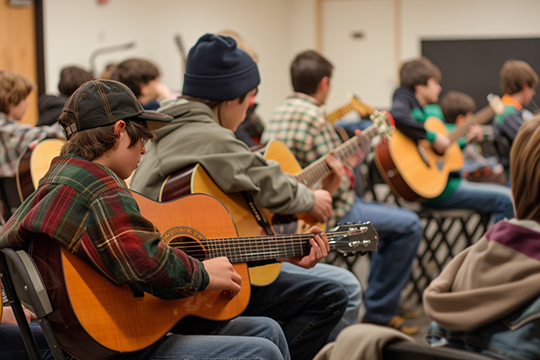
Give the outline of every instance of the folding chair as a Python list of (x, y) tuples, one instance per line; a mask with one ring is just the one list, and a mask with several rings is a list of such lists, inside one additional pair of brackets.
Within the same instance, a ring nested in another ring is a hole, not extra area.
[(48, 320), (47, 315), (53, 311), (51, 304), (41, 277), (34, 263), (29, 254), (24, 251), (15, 251), (10, 248), (0, 249), (0, 273), (2, 277), (2, 282), (22, 335), (26, 349), (31, 360), (37, 360), (41, 359), (35, 340), (25, 317), (21, 302), (35, 313), (37, 317), (45, 338), (52, 354), (55, 360), (65, 360), (66, 356), (59, 344)]
[(417, 343), (405, 341), (396, 341), (386, 345), (383, 349), (383, 360), (460, 360), (464, 359), (473, 360), (488, 360), (493, 358), (481, 354), (465, 350), (447, 347), (431, 347)]

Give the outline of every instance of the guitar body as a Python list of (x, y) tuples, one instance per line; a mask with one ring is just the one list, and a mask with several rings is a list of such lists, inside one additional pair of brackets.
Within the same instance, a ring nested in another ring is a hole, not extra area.
[[(391, 141), (379, 142), (376, 148), (376, 164), (385, 181), (391, 188), (395, 195), (409, 201), (420, 201), (437, 197), (442, 193), (447, 183), (449, 174), (462, 168), (463, 164), (463, 156), (458, 144), (453, 142), (443, 155), (437, 154), (432, 148), (430, 143), (426, 140), (422, 140), (417, 143), (396, 129)], [(429, 117), (424, 124), (425, 128), (437, 133), (448, 134), (448, 130), (443, 122), (435, 117)]]
[[(203, 291), (192, 297), (176, 300), (163, 300), (146, 293), (141, 297), (136, 297), (128, 285), (115, 285), (94, 270), (78, 257), (49, 239), (40, 238), (33, 242), (32, 255), (47, 287), (47, 291), (55, 310), (48, 316), (61, 346), (68, 352), (79, 359), (118, 359), (128, 357), (156, 342), (170, 330), (179, 320), (188, 315), (192, 315), (215, 320), (227, 320), (238, 316), (248, 304), (250, 293), (247, 268), (246, 264), (234, 264), (235, 269), (244, 279), (240, 293), (229, 301), (221, 291)], [(204, 194), (191, 195), (171, 203), (157, 203), (133, 192), (142, 214), (153, 222), (164, 235), (164, 239), (200, 260), (209, 239), (225, 237), (237, 237), (236, 230), (228, 212), (216, 199)], [(181, 227), (174, 226), (181, 223)]]
[(54, 157), (59, 156), (61, 148), (65, 142), (65, 140), (57, 139), (45, 139), (32, 148), (27, 148), (19, 158), (18, 161), (16, 178), (18, 186), (19, 196), (22, 202), (37, 189), (39, 181), (46, 173), (49, 169), (51, 161)]
[[(218, 199), (229, 211), (233, 219), (240, 237), (250, 237), (255, 236), (268, 235), (255, 219), (253, 214), (249, 208), (246, 201), (240, 193), (236, 193), (226, 194), (219, 188), (200, 164), (189, 167), (168, 177), (163, 184), (160, 194), (160, 201), (168, 201), (177, 199), (188, 194), (196, 194), (198, 193), (211, 195)], [(273, 282), (277, 277), (281, 269), (281, 263), (275, 263), (266, 265), (253, 267), (249, 267), (250, 280), (252, 285), (259, 286), (265, 286)], [(265, 209), (260, 209), (268, 220), (272, 215)], [(296, 222), (289, 226), (296, 228)]]
[[(288, 147), (280, 141), (275, 140), (271, 140), (266, 145), (264, 153), (264, 157), (268, 160), (272, 160), (279, 163), (283, 172), (295, 175), (301, 172), (302, 168)], [(326, 230), (326, 223), (318, 223), (314, 217), (307, 213), (303, 213), (296, 216), (298, 220), (296, 223), (296, 233), (300, 233), (308, 231), (313, 226), (317, 226), (324, 231)], [(275, 229), (279, 226), (289, 230), (290, 231), (294, 229), (294, 227), (290, 227), (292, 223), (286, 224), (280, 223), (275, 214), (270, 214), (267, 218), (272, 218), (271, 223)], [(277, 230), (278, 233), (283, 234), (292, 232), (281, 231)]]

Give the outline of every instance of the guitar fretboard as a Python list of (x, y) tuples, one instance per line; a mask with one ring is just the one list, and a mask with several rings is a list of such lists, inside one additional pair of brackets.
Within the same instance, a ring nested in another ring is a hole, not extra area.
[[(361, 151), (363, 144), (370, 143), (373, 138), (379, 134), (379, 129), (375, 124), (366, 129), (359, 135), (353, 137), (339, 146), (334, 151), (334, 156), (340, 160), (343, 161), (355, 154), (361, 157), (365, 155)], [(331, 170), (325, 161), (323, 156), (302, 170), (302, 171), (295, 176), (299, 181), (309, 187), (312, 186), (322, 179), (331, 172)]]
[(469, 131), (469, 126), (475, 124), (482, 124), (487, 122), (494, 116), (495, 112), (491, 106), (487, 106), (475, 113), (475, 114), (462, 124), (456, 127), (447, 137), (453, 142), (466, 135)]
[[(266, 260), (296, 256), (304, 256), (310, 253), (311, 247), (310, 240), (315, 234), (292, 234), (269, 237), (267, 236), (253, 237), (205, 239), (202, 247), (197, 243), (183, 243), (181, 238), (173, 240), (167, 243), (173, 247), (178, 247), (190, 255), (200, 260), (221, 257), (227, 257), (231, 263), (240, 263)], [(347, 249), (347, 251), (369, 251), (376, 250), (377, 238), (372, 234), (371, 225), (357, 224), (353, 235), (347, 231), (339, 231), (326, 233), (331, 250), (338, 249)], [(359, 232), (365, 235), (358, 235)]]

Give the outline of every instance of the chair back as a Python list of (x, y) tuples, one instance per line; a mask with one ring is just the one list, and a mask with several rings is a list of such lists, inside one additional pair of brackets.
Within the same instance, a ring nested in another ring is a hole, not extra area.
[(58, 342), (47, 317), (53, 310), (52, 306), (42, 279), (33, 261), (27, 252), (21, 250), (17, 251), (10, 248), (4, 248), (0, 250), (0, 272), (2, 276), (2, 282), (16, 318), (19, 327), (30, 359), (35, 360), (41, 359), (37, 347), (37, 345), (27, 322), (21, 303), (22, 303), (36, 314), (45, 338), (52, 354), (55, 360), (64, 360), (66, 357)]

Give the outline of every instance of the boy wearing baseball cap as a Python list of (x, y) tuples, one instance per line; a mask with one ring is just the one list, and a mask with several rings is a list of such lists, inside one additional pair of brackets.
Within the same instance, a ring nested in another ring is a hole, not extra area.
[[(140, 214), (139, 209), (124, 181), (136, 168), (145, 149), (144, 141), (154, 139), (153, 131), (167, 125), (173, 118), (153, 111), (145, 111), (129, 88), (121, 83), (110, 80), (91, 80), (83, 85), (68, 99), (59, 120), (63, 127), (68, 140), (61, 150), (61, 155), (53, 160), (49, 171), (40, 182), (38, 188), (19, 208), (0, 233), (0, 246), (26, 250), (37, 234), (45, 234), (98, 270), (113, 282), (125, 284), (163, 299), (176, 299), (191, 296), (202, 290), (224, 290), (234, 297), (240, 289), (241, 278), (225, 257), (200, 261), (165, 243), (154, 225)], [(142, 352), (132, 354), (132, 359), (182, 358), (203, 359), (242, 358), (289, 359), (286, 341), (278, 324), (272, 319), (239, 317), (220, 327), (213, 327), (212, 336), (178, 335), (167, 336)]]
[[(322, 189), (312, 190), (303, 185), (292, 175), (284, 173), (277, 162), (268, 161), (259, 153), (250, 151), (246, 144), (236, 138), (233, 132), (244, 119), (251, 98), (256, 95), (260, 81), (257, 65), (247, 53), (237, 48), (236, 42), (232, 37), (204, 34), (189, 51), (181, 98), (161, 102), (160, 113), (171, 115), (174, 119), (170, 125), (156, 132), (157, 140), (148, 146), (148, 151), (131, 181), (131, 188), (156, 200), (166, 177), (187, 166), (201, 164), (222, 191), (226, 193), (246, 192), (251, 194), (256, 205), (278, 213), (293, 214), (309, 212), (321, 222), (325, 223), (332, 210), (332, 200), (329, 192)], [(312, 242), (310, 253), (300, 258), (277, 259), (284, 262), (277, 280), (268, 285), (252, 287), (250, 302), (244, 314), (254, 316), (268, 316), (281, 323), (290, 347), (292, 360), (311, 359), (326, 342), (335, 328), (347, 325), (340, 323), (348, 303), (348, 296), (345, 281), (353, 285), (352, 293), (360, 294), (360, 286), (357, 278), (349, 271), (335, 266), (316, 263), (329, 252), (329, 244), (324, 236), (324, 242)], [(310, 231), (321, 231), (315, 227)]]

